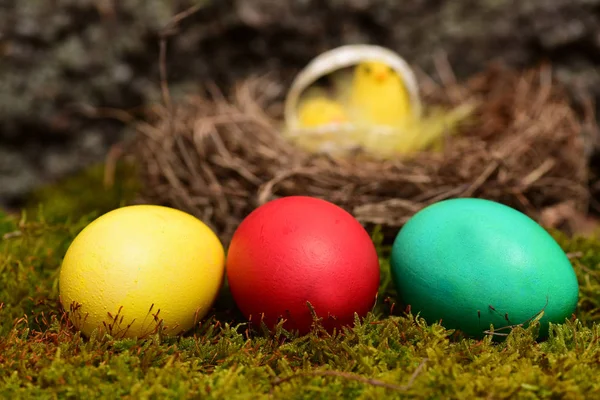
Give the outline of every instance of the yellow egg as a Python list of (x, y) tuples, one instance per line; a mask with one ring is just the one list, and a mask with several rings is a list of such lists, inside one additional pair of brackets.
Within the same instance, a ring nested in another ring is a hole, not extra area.
[(224, 248), (215, 233), (201, 221), (189, 214), (172, 208), (153, 205), (135, 205), (120, 208), (102, 215), (83, 229), (71, 244), (62, 263), (59, 281), (61, 302), (73, 324), (88, 337), (96, 327), (100, 335), (107, 333), (115, 337), (143, 337), (161, 330), (168, 335), (175, 335), (187, 331), (207, 314), (221, 287), (224, 275)]

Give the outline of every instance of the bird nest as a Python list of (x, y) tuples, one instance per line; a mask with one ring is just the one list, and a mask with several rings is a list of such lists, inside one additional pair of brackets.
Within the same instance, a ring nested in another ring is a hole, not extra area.
[(492, 67), (463, 83), (451, 82), (441, 85), (423, 76), (419, 81), (423, 103), (454, 107), (474, 100), (476, 105), (472, 123), (461, 126), (459, 134), (448, 138), (442, 152), (421, 152), (408, 159), (382, 160), (359, 154), (343, 158), (305, 152), (281, 136), (285, 87), (268, 78), (251, 78), (239, 83), (226, 95), (210, 84), (201, 92), (168, 106), (158, 105), (153, 108), (149, 120), (138, 125), (134, 150), (141, 167), (144, 185), (139, 201), (175, 207), (195, 215), (214, 229), (226, 246), (242, 219), (261, 204), (280, 196), (305, 195), (326, 199), (346, 209), (367, 227), (381, 226), (390, 239), (416, 211), (432, 203), (455, 197), (478, 197), (498, 201), (522, 211), (539, 221), (547, 210), (567, 204), (584, 213), (588, 206), (587, 163), (584, 155), (580, 120), (570, 106), (565, 91), (554, 82), (548, 69), (521, 71)]

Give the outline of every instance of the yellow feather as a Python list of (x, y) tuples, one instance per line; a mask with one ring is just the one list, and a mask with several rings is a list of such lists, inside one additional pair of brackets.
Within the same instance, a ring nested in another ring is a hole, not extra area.
[(457, 133), (462, 124), (466, 123), (474, 109), (475, 105), (471, 103), (466, 103), (450, 110), (445, 110), (441, 109), (431, 110), (429, 114), (418, 119), (408, 119), (406, 124), (402, 129), (387, 135), (369, 135), (369, 131), (365, 132), (365, 139), (372, 138), (365, 141), (367, 150), (385, 158), (391, 156), (399, 156), (408, 157), (422, 151), (442, 151), (445, 137), (451, 136)]

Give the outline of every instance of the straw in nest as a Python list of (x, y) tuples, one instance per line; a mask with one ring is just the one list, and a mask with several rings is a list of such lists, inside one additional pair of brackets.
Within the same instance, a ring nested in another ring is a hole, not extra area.
[(550, 69), (535, 69), (522, 72), (496, 67), (492, 67), (462, 84), (452, 83), (440, 86), (425, 78), (420, 83), (423, 102), (454, 107), (474, 99), (478, 105), (475, 111), (476, 123), (465, 127), (459, 135), (449, 139), (442, 153), (422, 153), (409, 160), (380, 161), (363, 157), (338, 159), (305, 152), (286, 141), (281, 135), (283, 86), (266, 78), (253, 78), (240, 82), (227, 97), (212, 85), (202, 95), (190, 96), (171, 107), (155, 106), (149, 121), (139, 124), (135, 153), (140, 163), (145, 187), (140, 201), (176, 207), (197, 216), (212, 227), (226, 245), (242, 219), (256, 207), (279, 196), (306, 195), (327, 199), (346, 209), (366, 226), (382, 225), (391, 236), (417, 211), (432, 203), (453, 197), (479, 197), (498, 201), (522, 211), (538, 220), (544, 209), (567, 203), (584, 212), (588, 205), (587, 170), (578, 118), (570, 107), (565, 92), (552, 81)]

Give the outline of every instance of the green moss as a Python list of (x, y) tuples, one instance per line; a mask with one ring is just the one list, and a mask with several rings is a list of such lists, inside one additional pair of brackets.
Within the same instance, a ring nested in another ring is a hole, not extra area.
[[(44, 208), (18, 216), (0, 215), (0, 398), (170, 398), (174, 399), (203, 398), (260, 399), (273, 398), (313, 399), (348, 398), (519, 398), (594, 398), (600, 395), (600, 383), (597, 379), (600, 368), (600, 331), (598, 305), (600, 297), (600, 240), (580, 238), (570, 239), (558, 233), (553, 233), (565, 250), (570, 253), (581, 287), (578, 318), (561, 325), (552, 325), (549, 340), (537, 342), (537, 325), (514, 329), (504, 341), (459, 339), (450, 331), (393, 307), (395, 293), (389, 275), (389, 248), (382, 246), (382, 235), (377, 231), (372, 235), (382, 257), (382, 275), (378, 306), (364, 320), (356, 320), (355, 326), (330, 335), (317, 327), (310, 335), (299, 337), (280, 329), (273, 333), (249, 331), (225, 289), (211, 315), (185, 336), (172, 338), (155, 335), (143, 340), (83, 337), (72, 328), (59, 307), (57, 282), (60, 263), (69, 244), (79, 231), (98, 214), (89, 210), (93, 207), (107, 208), (120, 204), (119, 196), (105, 194), (108, 202), (82, 200), (72, 180), (60, 189), (48, 189)], [(90, 192), (99, 188), (100, 179), (85, 181)], [(87, 176), (101, 177), (95, 169)]]
[(30, 198), (26, 210), (30, 213), (37, 212), (41, 209), (45, 218), (54, 221), (62, 221), (68, 218), (78, 218), (88, 214), (100, 215), (113, 209), (130, 203), (134, 198), (138, 188), (138, 181), (134, 165), (128, 162), (122, 162), (116, 165), (114, 176), (114, 183), (110, 185), (105, 184), (105, 168), (103, 164), (96, 164), (75, 175), (63, 180), (56, 184), (48, 185), (34, 192)]

